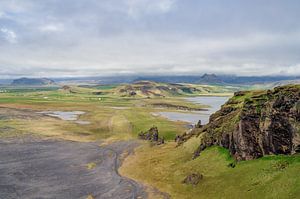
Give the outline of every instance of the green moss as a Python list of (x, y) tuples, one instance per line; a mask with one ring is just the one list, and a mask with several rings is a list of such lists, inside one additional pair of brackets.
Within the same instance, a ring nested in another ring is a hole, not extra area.
[(103, 91), (109, 91), (114, 89), (118, 87), (120, 85), (114, 84), (110, 85), (100, 85), (94, 86), (91, 88), (97, 89)]
[(296, 105), (296, 110), (299, 111), (300, 111), (300, 102), (297, 102)]
[(216, 148), (217, 148), (217, 149), (219, 153), (220, 154), (224, 156), (226, 160), (226, 161), (235, 162), (234, 158), (232, 157), (228, 149), (227, 149), (223, 147), (217, 146), (212, 146)]
[(93, 169), (97, 166), (95, 162), (90, 162), (92, 163), (88, 163), (86, 166), (88, 170), (92, 170)]

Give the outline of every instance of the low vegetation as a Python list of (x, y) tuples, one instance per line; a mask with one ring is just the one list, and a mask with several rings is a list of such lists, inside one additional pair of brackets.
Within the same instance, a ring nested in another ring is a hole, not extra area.
[(221, 94), (219, 95), (227, 94), (227, 95), (238, 89), (239, 87), (228, 86), (210, 85), (204, 85), (188, 84), (184, 83), (180, 84), (175, 84), (159, 83), (148, 81), (139, 81), (132, 84), (126, 84), (115, 88), (114, 94), (119, 96), (134, 97), (165, 97), (184, 96), (207, 95), (214, 94), (212, 95)]
[[(72, 86), (63, 86), (62, 88), (38, 87), (25, 88), (17, 87), (9, 87), (1, 88), (6, 91), (0, 94), (0, 105), (2, 108), (0, 112), (0, 125), (4, 126), (5, 132), (0, 134), (1, 137), (13, 136), (27, 134), (36, 134), (46, 136), (54, 136), (67, 139), (87, 141), (110, 138), (111, 139), (129, 139), (136, 138), (140, 132), (150, 128), (155, 124), (160, 130), (163, 137), (167, 140), (173, 139), (178, 134), (186, 130), (182, 122), (173, 122), (163, 118), (153, 116), (151, 113), (156, 111), (156, 107), (151, 104), (156, 103), (174, 104), (176, 107), (170, 107), (176, 111), (177, 106), (185, 106), (189, 108), (201, 108), (202, 106), (187, 102), (182, 98), (162, 98), (158, 97), (152, 98), (135, 98), (116, 96), (114, 93), (115, 86), (84, 87)], [(37, 113), (44, 110), (51, 111), (84, 111), (86, 114), (81, 115), (79, 119), (90, 122), (90, 124), (83, 125), (68, 121), (64, 121), (59, 119), (45, 116)], [(12, 115), (11, 110), (19, 110)], [(6, 118), (8, 114), (10, 117)]]
[[(136, 139), (141, 131), (145, 131), (156, 125), (159, 130), (159, 135), (165, 139), (165, 144), (159, 145), (151, 145), (145, 141), (136, 149), (134, 154), (127, 157), (120, 169), (121, 174), (138, 181), (148, 186), (151, 198), (163, 197), (157, 190), (178, 199), (191, 198), (242, 198), (291, 198), (297, 198), (300, 194), (300, 178), (298, 174), (300, 170), (300, 155), (287, 155), (267, 156), (255, 160), (235, 162), (228, 150), (218, 146), (207, 147), (197, 158), (193, 158), (195, 151), (198, 147), (203, 135), (192, 137), (179, 146), (173, 141), (176, 136), (186, 131), (186, 123), (170, 121), (161, 117), (155, 117), (151, 113), (161, 110), (181, 111), (208, 108), (204, 105), (198, 105), (185, 101), (184, 97), (202, 94), (207, 95), (226, 95), (236, 89), (219, 86), (187, 85), (181, 85), (175, 95), (162, 91), (161, 96), (155, 95), (145, 95), (139, 91), (134, 97), (121, 94), (120, 89), (126, 88), (126, 85), (111, 85), (107, 86), (71, 86), (59, 88), (33, 88), (23, 90), (19, 88), (2, 88), (4, 92), (0, 92), (0, 137), (10, 137), (28, 135), (34, 135), (59, 138), (78, 141), (93, 141), (103, 139), (110, 143), (116, 140)], [(89, 124), (79, 124), (73, 121), (65, 121), (38, 113), (45, 110), (52, 111), (82, 111), (86, 113), (79, 116), (79, 120), (91, 122)], [(234, 108), (241, 108), (244, 101), (252, 100), (252, 96), (264, 96), (262, 91), (253, 92), (232, 98), (237, 103), (231, 103)], [(183, 183), (188, 176), (197, 176), (197, 183)], [(200, 89), (192, 94), (185, 91), (184, 87)], [(86, 169), (93, 169), (98, 162), (92, 162), (86, 165)], [(264, 109), (258, 104), (255, 111), (259, 113)], [(220, 132), (225, 129), (218, 128), (215, 130)], [(140, 88), (141, 83), (133, 85)], [(232, 120), (227, 120), (229, 127)], [(155, 87), (163, 85), (155, 84)], [(236, 119), (233, 115), (231, 119)]]
[[(190, 142), (176, 148), (175, 143), (168, 143), (162, 146), (154, 146), (144, 145), (137, 149), (134, 155), (129, 157), (124, 163), (120, 170), (121, 174), (139, 181), (147, 185), (156, 187), (163, 192), (169, 193), (172, 198), (184, 199), (197, 198), (201, 199), (212, 198), (248, 198), (297, 198), (299, 195), (300, 177), (297, 176), (300, 171), (300, 155), (284, 156), (268, 156), (255, 160), (240, 162), (236, 163), (231, 157), (228, 151), (223, 148), (215, 146), (209, 148), (202, 152), (198, 158), (192, 159), (193, 150), (195, 149)], [(196, 185), (183, 183), (184, 178), (194, 173), (202, 174), (203, 178)]]
[[(144, 183), (158, 188), (162, 191), (168, 193), (174, 198), (242, 198), (287, 198), (297, 198), (299, 194), (300, 178), (297, 174), (300, 170), (300, 155), (296, 153), (298, 149), (299, 126), (297, 122), (299, 117), (298, 107), (300, 86), (289, 85), (266, 91), (237, 92), (234, 97), (225, 104), (220, 111), (211, 116), (209, 124), (199, 127), (184, 136), (188, 137), (179, 146), (174, 143), (170, 142), (163, 146), (141, 146), (123, 165), (121, 169), (122, 174), (132, 178), (137, 179)], [(274, 136), (274, 142), (260, 142), (261, 136)], [(236, 134), (237, 124), (242, 121), (247, 123), (242, 123), (237, 127), (244, 127)], [(262, 157), (259, 145), (263, 145), (262, 153), (266, 156)], [(284, 155), (270, 155), (272, 154), (286, 154)], [(265, 127), (268, 133), (264, 134)], [(264, 123), (268, 123), (256, 125), (260, 122)], [(188, 179), (191, 183), (185, 183)], [(282, 126), (287, 128), (281, 130)], [(289, 135), (287, 139), (285, 133)]]

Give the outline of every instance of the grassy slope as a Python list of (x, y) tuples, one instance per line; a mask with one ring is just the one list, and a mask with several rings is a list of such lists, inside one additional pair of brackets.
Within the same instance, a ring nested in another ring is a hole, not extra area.
[[(164, 146), (157, 146), (153, 147), (147, 146), (143, 146), (136, 150), (135, 155), (129, 157), (120, 169), (121, 174), (155, 187), (161, 191), (169, 193), (172, 198), (184, 199), (195, 198), (277, 198), (297, 198), (300, 193), (300, 176), (298, 175), (300, 171), (300, 156), (272, 156), (263, 158), (256, 160), (238, 163), (235, 168), (226, 166), (233, 161), (225, 149), (217, 147), (212, 147), (204, 151), (199, 158), (192, 160), (192, 154), (190, 148), (186, 146), (175, 148), (174, 143), (169, 143)], [(182, 184), (182, 180), (188, 175), (195, 172), (205, 175), (203, 179), (197, 186)]]
[[(192, 154), (199, 145), (201, 137), (193, 137), (182, 146), (175, 148), (175, 143), (170, 142), (163, 146), (149, 147), (151, 146), (143, 146), (136, 150), (135, 155), (128, 158), (121, 168), (121, 173), (135, 179), (157, 188), (164, 192), (171, 194), (172, 198), (274, 198), (299, 198), (300, 192), (300, 154), (291, 156), (268, 156), (255, 160), (239, 162), (235, 168), (228, 167), (229, 164), (234, 162), (227, 150), (219, 147), (211, 147), (202, 152), (200, 156), (192, 161)], [(182, 184), (183, 178), (192, 173), (200, 173), (204, 175), (204, 179), (196, 186)], [(235, 101), (242, 101), (253, 95), (264, 93), (264, 91), (251, 91), (245, 95), (235, 97)], [(238, 102), (235, 106), (241, 106)]]
[[(231, 86), (211, 85), (206, 85), (188, 84), (184, 83), (178, 84), (174, 84), (160, 83), (148, 81), (140, 81), (142, 82), (137, 82), (133, 84), (124, 84), (114, 88), (112, 91), (115, 95), (119, 96), (123, 96), (140, 97), (138, 98), (144, 97), (163, 96), (167, 97), (186, 96), (211, 95), (217, 95), (215, 94), (224, 95), (230, 95), (231, 93), (240, 89), (240, 87)], [(137, 95), (131, 96), (129, 93), (133, 90)]]

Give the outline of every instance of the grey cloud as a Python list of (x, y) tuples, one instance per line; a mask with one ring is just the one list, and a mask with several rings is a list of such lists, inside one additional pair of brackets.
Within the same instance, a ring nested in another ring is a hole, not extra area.
[(278, 0), (254, 1), (230, 0), (226, 1), (220, 0), (189, 0), (185, 1), (173, 0), (89, 0), (85, 1), (77, 0), (46, 0), (42, 1), (32, 0), (2, 0), (0, 4), (0, 76), (18, 74), (39, 76), (44, 75), (50, 76), (71, 75), (79, 76), (123, 73), (190, 74), (209, 72), (229, 74), (256, 75), (268, 75), (285, 74), (300, 75), (300, 40), (299, 1), (293, 0), (282, 1)]

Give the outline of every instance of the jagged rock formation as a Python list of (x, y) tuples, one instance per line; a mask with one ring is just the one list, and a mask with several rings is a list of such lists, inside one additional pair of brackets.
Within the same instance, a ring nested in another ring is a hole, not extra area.
[(195, 126), (195, 128), (201, 128), (203, 126), (201, 120), (199, 120)]
[(185, 142), (190, 138), (196, 135), (198, 135), (200, 128), (201, 130), (203, 126), (201, 120), (199, 120), (195, 125), (193, 129), (190, 129), (186, 131), (186, 132), (181, 135), (176, 135), (175, 140), (176, 143), (177, 141), (177, 146), (179, 146)]
[(195, 152), (195, 158), (199, 155), (201, 151), (210, 146), (217, 145), (227, 148), (236, 160), (248, 160), (257, 158), (271, 154), (292, 154), (300, 151), (300, 85), (287, 85), (289, 86), (277, 87), (273, 90), (263, 91), (254, 91), (236, 92), (234, 96), (218, 111), (210, 117), (210, 123), (200, 128), (194, 128), (191, 133), (181, 136), (180, 141), (185, 141), (192, 136), (201, 136), (201, 144)]
[(163, 144), (164, 144), (164, 138), (159, 137), (159, 135), (158, 128), (154, 126), (155, 127), (151, 127), (148, 131), (144, 132), (140, 132), (138, 135), (139, 138), (141, 139), (150, 141), (158, 145)]

